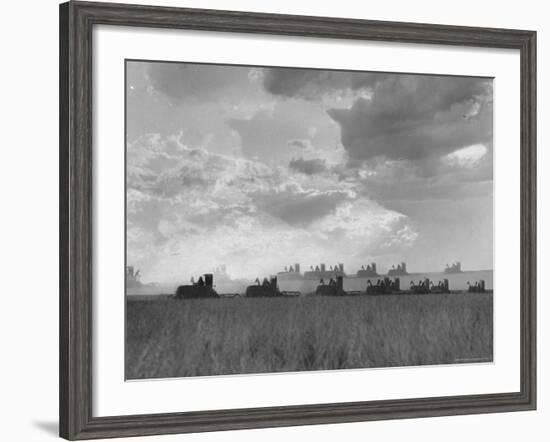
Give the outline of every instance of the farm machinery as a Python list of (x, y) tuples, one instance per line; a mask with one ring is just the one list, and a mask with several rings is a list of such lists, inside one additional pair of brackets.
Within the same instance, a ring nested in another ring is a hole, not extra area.
[(256, 285), (251, 285), (246, 288), (245, 297), (276, 297), (283, 296), (283, 293), (279, 291), (276, 277), (273, 277), (268, 280), (265, 277), (261, 285), (259, 279), (256, 279)]
[(400, 290), (400, 278), (395, 278), (393, 282), (390, 278), (386, 277), (382, 280), (378, 279), (376, 284), (372, 284), (370, 280), (367, 281), (366, 294), (371, 295), (376, 295), (398, 293)]
[(471, 285), (469, 281), (467, 282), (468, 288), (468, 292), (473, 293), (484, 293), (486, 292), (485, 285), (485, 281), (483, 280), (479, 280), (481, 281), (476, 281), (474, 285)]
[(219, 298), (218, 293), (214, 290), (213, 285), (213, 274), (206, 274), (200, 277), (196, 283), (192, 278), (191, 285), (182, 285), (178, 286), (175, 295), (176, 299), (184, 299), (207, 298)]
[(419, 294), (442, 293), (450, 293), (448, 280), (439, 281), (437, 285), (435, 284), (427, 278), (418, 281), (418, 283), (411, 281), (408, 290), (401, 290), (400, 285), (400, 279), (396, 278), (392, 281), (390, 278), (386, 277), (382, 280), (378, 280), (376, 284), (372, 284), (370, 280), (367, 281), (366, 295), (373, 295), (404, 294)]
[(439, 281), (437, 285), (436, 285), (432, 282), (430, 282), (430, 293), (450, 293), (448, 279), (444, 279), (443, 281)]
[(445, 293), (450, 293), (448, 279), (444, 279), (443, 281), (439, 281), (436, 286), (432, 280), (431, 282), (429, 278), (425, 278), (422, 282), (420, 279), (416, 285), (413, 280), (410, 282), (409, 293), (416, 294)]
[(323, 279), (320, 280), (320, 284), (317, 286), (315, 294), (323, 296), (341, 296), (349, 294), (343, 290), (343, 276), (337, 276), (336, 279), (330, 278), (329, 282), (325, 283)]

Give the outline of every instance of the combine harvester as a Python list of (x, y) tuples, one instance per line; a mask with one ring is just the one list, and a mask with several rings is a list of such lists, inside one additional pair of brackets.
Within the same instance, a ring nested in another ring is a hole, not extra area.
[(325, 284), (324, 280), (322, 279), (316, 289), (315, 295), (322, 296), (355, 296), (359, 295), (364, 294), (364, 292), (358, 291), (345, 291), (343, 288), (343, 276), (337, 276), (336, 279), (330, 278), (329, 283)]
[(218, 293), (214, 290), (213, 285), (213, 274), (204, 274), (204, 280), (202, 275), (196, 283), (192, 280), (190, 285), (184, 285), (178, 286), (175, 296), (176, 299), (186, 299), (209, 298), (219, 298)]
[(322, 279), (316, 290), (315, 295), (322, 296), (347, 296), (370, 295), (402, 295), (446, 293), (450, 293), (448, 279), (441, 281), (436, 285), (427, 278), (415, 284), (412, 280), (408, 290), (401, 290), (400, 285), (400, 279), (395, 277), (392, 281), (388, 276), (381, 280), (377, 280), (376, 284), (372, 284), (370, 280), (367, 281), (367, 286), (365, 291), (347, 291), (343, 289), (343, 277), (337, 277), (336, 280), (332, 279), (326, 285)]
[(439, 281), (437, 286), (433, 284), (435, 283), (431, 282), (430, 283), (430, 293), (450, 293), (448, 279), (444, 279), (443, 281)]
[(468, 288), (468, 292), (473, 293), (484, 293), (486, 292), (485, 285), (485, 281), (483, 280), (479, 280), (481, 281), (476, 281), (474, 285), (471, 285), (469, 281), (467, 282)]
[(450, 293), (448, 280), (439, 281), (437, 285), (435, 284), (427, 278), (421, 280), (416, 284), (411, 280), (408, 290), (401, 290), (400, 285), (400, 279), (396, 278), (392, 281), (390, 278), (386, 277), (382, 280), (378, 280), (375, 286), (370, 280), (367, 282), (366, 295), (404, 295), (427, 294), (445, 294)]
[(400, 293), (400, 278), (395, 278), (393, 282), (387, 276), (382, 280), (377, 280), (377, 282), (374, 286), (369, 279), (367, 282), (367, 286), (365, 294), (369, 295), (376, 295), (393, 294)]
[(259, 279), (256, 279), (256, 285), (251, 285), (246, 288), (245, 297), (292, 297), (299, 296), (301, 292), (293, 291), (280, 291), (278, 287), (277, 281), (277, 277), (271, 277), (269, 281), (265, 277), (261, 285)]

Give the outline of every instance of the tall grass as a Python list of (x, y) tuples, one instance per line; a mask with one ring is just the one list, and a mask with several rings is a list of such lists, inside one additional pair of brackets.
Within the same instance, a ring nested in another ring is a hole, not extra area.
[(492, 294), (464, 294), (445, 295), (370, 296), (348, 297), (257, 298), (135, 301), (127, 302), (126, 343), (126, 375), (128, 379), (216, 375), (227, 374), (399, 366), (464, 362), (474, 359), (492, 360), (493, 346)]

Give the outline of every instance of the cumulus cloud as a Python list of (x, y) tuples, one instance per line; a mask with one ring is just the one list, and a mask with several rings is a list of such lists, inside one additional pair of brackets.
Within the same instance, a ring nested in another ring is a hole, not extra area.
[(221, 262), (231, 263), (234, 274), (250, 277), (256, 274), (273, 273), (289, 258), (315, 262), (322, 257), (327, 260), (354, 255), (358, 261), (366, 256), (367, 249), (380, 250), (382, 243), (395, 248), (410, 247), (411, 237), (403, 234), (407, 219), (404, 215), (392, 212), (358, 195), (344, 183), (331, 176), (313, 179), (287, 168), (270, 166), (258, 161), (216, 154), (204, 150), (186, 147), (177, 136), (167, 137), (149, 135), (128, 146), (128, 260), (148, 270), (150, 279), (165, 280), (183, 277), (172, 272), (180, 267), (190, 274), (199, 272)]
[(460, 148), (474, 144), (486, 142), (492, 138), (492, 89), (490, 80), (477, 78), (459, 77), (439, 77), (415, 75), (389, 75), (377, 81), (370, 99), (359, 98), (349, 109), (331, 109), (327, 112), (341, 127), (341, 136), (342, 142), (352, 160), (366, 160), (381, 156), (392, 159), (403, 159), (420, 160), (430, 157), (439, 157)]
[[(253, 277), (273, 273), (290, 258), (304, 264), (341, 261), (352, 269), (371, 259), (383, 266), (399, 260), (425, 261), (422, 270), (440, 268), (442, 260), (459, 258), (448, 253), (460, 253), (473, 263), (491, 263), (493, 151), (492, 138), (492, 87), (490, 79), (334, 71), (162, 63), (132, 63), (127, 70), (128, 102), (127, 191), (128, 261), (142, 269), (144, 281), (180, 281), (225, 262), (233, 276)], [(468, 238), (474, 238), (482, 252), (468, 252)], [(451, 252), (440, 244), (448, 241)], [(477, 215), (464, 218), (464, 212)]]

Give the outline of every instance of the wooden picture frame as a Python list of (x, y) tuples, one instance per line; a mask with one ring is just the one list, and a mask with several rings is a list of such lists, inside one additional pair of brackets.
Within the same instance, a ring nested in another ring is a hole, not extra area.
[[(60, 436), (70, 440), (133, 436), (331, 423), (528, 410), (536, 408), (536, 33), (532, 31), (481, 28), (314, 17), (100, 3), (72, 2), (60, 4), (60, 313)], [(521, 314), (521, 388), (519, 392), (460, 396), (273, 407), (249, 409), (216, 410), (161, 414), (96, 417), (92, 415), (92, 251), (92, 175), (94, 164), (92, 154), (92, 28), (97, 24), (158, 28), (165, 28), (381, 41), (516, 49), (520, 51), (521, 75), (521, 289), (520, 297)]]

